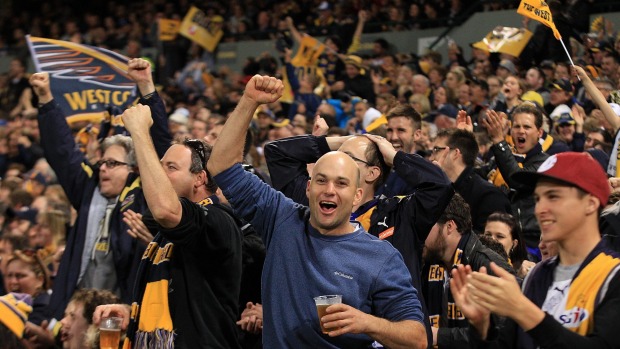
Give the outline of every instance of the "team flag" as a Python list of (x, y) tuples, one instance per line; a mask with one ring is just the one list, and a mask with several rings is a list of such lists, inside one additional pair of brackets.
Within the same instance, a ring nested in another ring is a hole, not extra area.
[(554, 35), (557, 40), (561, 40), (561, 36), (555, 25), (553, 21), (551, 12), (547, 3), (543, 0), (522, 0), (520, 4), (517, 12), (522, 15), (523, 15), (540, 22), (548, 27), (552, 29)]
[(136, 85), (127, 75), (129, 59), (123, 55), (101, 48), (70, 42), (37, 37), (27, 36), (27, 40), (33, 60), (37, 72), (48, 72), (50, 77), (51, 90), (55, 100), (61, 107), (70, 122), (85, 120), (96, 122), (101, 120), (106, 112), (113, 110), (124, 110), (137, 99)]
[(171, 41), (175, 40), (178, 34), (181, 25), (181, 21), (176, 19), (166, 19), (162, 18), (158, 20), (158, 32), (160, 41)]
[(195, 42), (210, 52), (213, 52), (224, 34), (222, 29), (223, 23), (223, 18), (220, 16), (207, 17), (205, 13), (193, 5), (186, 15), (181, 25), (179, 32), (184, 36)]
[(509, 54), (515, 57), (519, 57), (521, 53), (528, 43), (532, 36), (532, 32), (523, 28), (504, 27), (498, 26), (490, 32), (480, 41), (472, 44), (472, 47), (478, 48), (487, 52), (495, 53), (496, 52)]

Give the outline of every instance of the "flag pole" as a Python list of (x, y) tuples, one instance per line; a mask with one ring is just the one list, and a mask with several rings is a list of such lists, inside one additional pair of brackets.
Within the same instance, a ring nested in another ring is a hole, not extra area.
[[(560, 42), (565, 51), (570, 62), (573, 67), (575, 67), (575, 65), (562, 39), (559, 39)], [(579, 81), (581, 81), (580, 77), (577, 75)]]

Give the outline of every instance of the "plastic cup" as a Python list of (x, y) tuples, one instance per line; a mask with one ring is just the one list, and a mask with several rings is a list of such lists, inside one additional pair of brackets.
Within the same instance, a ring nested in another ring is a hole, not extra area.
[(100, 331), (100, 349), (118, 349), (120, 341), (121, 334), (121, 330), (122, 318), (115, 317), (102, 318), (99, 329)]
[(314, 299), (317, 309), (320, 327), (321, 327), (322, 333), (326, 334), (332, 330), (335, 328), (330, 329), (326, 329), (323, 324), (321, 318), (326, 315), (326, 310), (330, 305), (342, 303), (342, 295), (324, 295), (322, 296), (314, 297)]

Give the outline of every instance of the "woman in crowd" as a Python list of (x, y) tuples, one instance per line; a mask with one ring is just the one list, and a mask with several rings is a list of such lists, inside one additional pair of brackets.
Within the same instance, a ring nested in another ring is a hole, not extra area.
[(51, 287), (48, 271), (37, 254), (35, 250), (28, 249), (26, 250), (16, 250), (13, 255), (7, 262), (5, 280), (5, 285), (8, 292), (23, 293), (30, 295), (33, 300), (32, 304), (33, 310), (28, 319), (29, 321), (38, 325), (45, 319), (43, 315), (45, 307), (48, 305), (50, 297), (48, 291)]
[(527, 253), (524, 241), (520, 235), (516, 219), (512, 215), (504, 213), (492, 213), (487, 219), (485, 227), (484, 235), (498, 241), (504, 248), (509, 258), (510, 263), (519, 277), (524, 278), (535, 263), (527, 260)]
[[(514, 108), (522, 102), (521, 97), (526, 89), (524, 82), (517, 77), (512, 75), (511, 75), (506, 78), (502, 87), (501, 93), (498, 97), (494, 102), (491, 109), (495, 110), (497, 112), (504, 112), (509, 115)], [(499, 97), (499, 96), (503, 96), (503, 99)]]
[(41, 247), (37, 252), (43, 263), (48, 269), (52, 277), (56, 274), (57, 268), (64, 249), (67, 227), (65, 214), (59, 210), (51, 210), (38, 213), (37, 235), (39, 248)]

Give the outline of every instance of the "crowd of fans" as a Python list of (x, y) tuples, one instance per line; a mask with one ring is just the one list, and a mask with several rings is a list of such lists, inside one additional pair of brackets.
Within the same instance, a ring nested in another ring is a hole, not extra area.
[[(36, 13), (21, 11), (17, 3), (3, 13), (0, 53), (13, 55), (9, 69), (0, 78), (0, 294), (21, 293), (29, 297), (3, 300), (23, 308), (28, 320), (25, 331), (34, 346), (53, 347), (56, 340), (76, 349), (95, 344), (92, 337), (83, 337), (97, 305), (131, 301), (131, 285), (115, 276), (133, 279), (142, 253), (157, 233), (141, 223), (146, 204), (133, 182), (138, 175), (133, 147), (117, 135), (104, 134), (99, 124), (71, 123), (67, 131), (40, 117), (51, 113), (50, 102), (30, 86), (25, 34), (84, 43), (122, 51), (134, 59), (131, 68), (144, 104), (151, 106), (160, 137), (153, 136), (158, 157), (164, 156), (168, 140), (204, 139), (206, 150), (218, 142), (227, 119), (243, 99), (245, 86), (257, 74), (288, 78), (291, 100), (270, 101), (253, 110), (244, 150), (245, 169), (301, 204), (308, 204), (305, 189), (292, 187), (300, 175), (304, 184), (315, 160), (328, 150), (341, 150), (360, 164), (369, 206), (383, 199), (429, 189), (420, 183), (447, 181), (458, 195), (450, 203), (437, 193), (437, 201), (427, 198), (423, 206), (437, 205), (437, 212), (430, 212), (424, 224), (412, 218), (410, 232), (425, 247), (425, 264), (405, 261), (415, 287), (422, 289), (433, 328), (433, 315), (443, 314), (444, 271), (457, 264), (453, 258), (460, 240), (447, 240), (447, 245), (423, 244), (427, 235), (454, 220), (457, 238), (473, 230), (468, 246), (485, 245), (457, 260), (476, 269), (489, 265), (474, 254), (483, 254), (522, 281), (537, 263), (558, 254), (553, 242), (541, 240), (541, 230), (534, 213), (536, 200), (531, 191), (511, 175), (524, 171), (536, 171), (552, 155), (568, 152), (587, 152), (608, 176), (612, 193), (602, 205), (601, 230), (616, 248), (620, 199), (619, 153), (620, 104), (620, 35), (605, 18), (585, 27), (571, 18), (581, 1), (563, 8), (558, 0), (548, 2), (576, 67), (572, 66), (549, 28), (525, 21), (536, 34), (519, 57), (472, 48), (471, 56), (465, 57), (461, 43), (450, 42), (447, 58), (432, 50), (419, 57), (397, 51), (386, 39), (376, 39), (370, 55), (355, 54), (362, 35), (367, 32), (408, 30), (447, 25), (464, 10), (465, 1), (376, 1), (364, 8), (357, 2), (208, 3), (204, 9), (208, 16), (225, 18), (225, 41), (264, 39), (280, 41), (278, 58), (265, 53), (248, 59), (242, 71), (216, 65), (211, 54), (184, 39), (164, 45), (150, 64), (141, 58), (141, 47), (157, 46), (155, 18), (182, 18), (190, 3), (155, 2), (124, 4), (109, 2), (84, 12), (82, 19), (73, 15), (77, 8), (46, 1)], [(263, 321), (259, 278), (266, 249), (258, 236), (243, 230), (243, 269), (237, 316), (240, 340), (247, 348), (259, 345)], [(420, 155), (420, 161), (433, 165), (423, 175), (435, 178), (424, 182), (398, 178), (397, 160), (375, 136), (385, 137), (395, 152)], [(326, 51), (313, 66), (295, 67), (293, 58), (304, 33), (325, 37)], [(105, 260), (108, 250), (100, 256), (101, 235), (86, 240), (75, 237), (99, 232), (99, 225), (113, 224), (123, 238), (109, 244), (124, 244), (122, 262)], [(366, 222), (356, 217), (368, 232), (380, 236), (377, 226), (404, 228), (368, 214)], [(377, 148), (358, 155), (350, 136), (368, 135)], [(90, 266), (95, 260), (114, 269), (114, 280), (100, 280)], [(428, 342), (448, 346), (458, 342), (457, 335), (434, 331)], [(515, 2), (489, 1), (479, 5), (487, 9), (514, 8)], [(457, 314), (441, 324), (446, 328), (467, 326)], [(80, 183), (72, 170), (91, 171)], [(129, 172), (115, 184), (111, 171)], [(413, 252), (389, 240), (404, 256)], [(209, 155), (201, 154), (202, 167), (205, 171)], [(214, 187), (208, 193), (227, 201)], [(110, 224), (108, 210), (119, 216)], [(440, 270), (441, 278), (426, 277)], [(128, 270), (124, 275), (119, 270), (119, 262)], [(107, 194), (105, 185), (117, 188)]]

